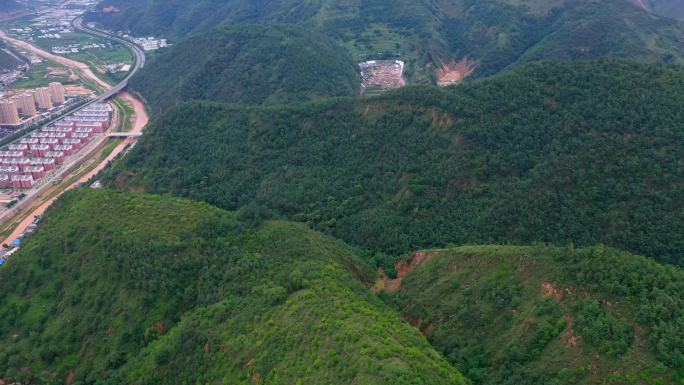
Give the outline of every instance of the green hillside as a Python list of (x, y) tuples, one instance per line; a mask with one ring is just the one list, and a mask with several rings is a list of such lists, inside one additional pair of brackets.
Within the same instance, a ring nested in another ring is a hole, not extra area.
[(684, 39), (684, 26), (673, 20), (653, 15), (630, 0), (504, 0), (484, 1), (462, 0), (416, 0), (343, 2), (331, 0), (286, 1), (206, 0), (180, 1), (152, 1), (106, 0), (99, 7), (108, 11), (92, 13), (89, 17), (112, 28), (130, 30), (139, 35), (162, 34), (181, 41), (191, 34), (205, 32), (222, 23), (230, 25), (243, 22), (270, 24), (274, 22), (296, 23), (336, 39), (343, 44), (357, 61), (373, 58), (400, 58), (407, 62), (407, 77), (414, 82), (423, 83), (433, 80), (436, 67), (449, 60), (466, 56), (478, 65), (475, 76), (483, 76), (496, 73), (515, 65), (540, 59), (583, 60), (607, 57), (631, 58), (655, 62), (684, 62), (684, 50), (680, 42)]
[(118, 192), (87, 190), (67, 193), (51, 210), (39, 229), (0, 271), (0, 379), (9, 382), (56, 384), (207, 384), (464, 384), (462, 376), (432, 349), (423, 336), (367, 290), (372, 274), (349, 247), (298, 224), (272, 221), (260, 223), (258, 212), (249, 210), (236, 214), (180, 199)]
[(394, 303), (408, 319), (413, 320), (444, 355), (476, 384), (516, 385), (535, 384), (681, 384), (684, 365), (683, 283), (684, 274), (681, 270), (660, 265), (645, 258), (603, 247), (580, 249), (566, 248), (493, 246), (489, 247), (461, 247), (413, 254), (402, 267), (415, 266), (420, 259), (428, 261), (411, 272), (405, 269), (400, 291), (384, 294), (388, 302)]
[(328, 38), (294, 26), (271, 25), (267, 27), (255, 25), (241, 25), (216, 30), (184, 41), (155, 57), (130, 85), (143, 94), (153, 108), (165, 108), (181, 101), (198, 100), (207, 100), (246, 103), (250, 104), (294, 102), (326, 96), (350, 96), (356, 93), (360, 82), (357, 65), (344, 49)]
[(593, 59), (610, 56), (633, 59), (637, 58), (654, 62), (681, 62), (682, 53), (680, 41), (684, 35), (682, 24), (675, 21), (650, 15), (637, 6), (626, 5), (617, 1), (601, 1), (599, 2), (590, 2), (585, 6), (571, 8), (566, 15), (554, 24), (552, 31), (520, 58), (519, 62), (550, 59), (574, 60), (583, 59)]
[(684, 69), (609, 61), (579, 64), (537, 64), (494, 78), (445, 89), (411, 87), (375, 98), (333, 100), (288, 107), (252, 108), (203, 103), (183, 104), (153, 122), (135, 149), (110, 172), (107, 183), (125, 188), (190, 197), (229, 209), (257, 206), (266, 212), (306, 223), (367, 250), (400, 253), (452, 243), (469, 244), (550, 242), (562, 245), (603, 243), (666, 261), (684, 265), (684, 210), (684, 172), (681, 122), (684, 118)]

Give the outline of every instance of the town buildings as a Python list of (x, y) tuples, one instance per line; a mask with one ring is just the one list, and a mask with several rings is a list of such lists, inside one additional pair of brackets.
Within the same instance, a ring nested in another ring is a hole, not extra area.
[[(0, 149), (0, 189), (22, 190), (31, 189), (44, 178), (50, 175), (52, 171), (68, 162), (70, 157), (84, 147), (109, 126), (112, 109), (110, 105), (101, 103), (95, 103), (76, 112), (51, 125), (24, 137)], [(0, 106), (1, 113), (4, 105), (14, 105), (14, 101), (1, 101)]]
[(25, 90), (18, 93), (10, 92), (6, 94), (4, 99), (0, 99), (0, 126), (9, 129), (16, 129), (23, 125), (25, 126), (35, 121), (40, 112), (50, 111), (56, 106), (63, 105), (67, 102), (66, 97), (66, 89), (60, 82), (53, 82), (47, 87), (43, 87), (31, 90)]

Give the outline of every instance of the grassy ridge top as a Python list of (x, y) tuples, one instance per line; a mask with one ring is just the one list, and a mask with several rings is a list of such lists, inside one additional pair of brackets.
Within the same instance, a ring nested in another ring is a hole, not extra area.
[(642, 257), (604, 247), (582, 249), (542, 247), (474, 246), (423, 252), (420, 257), (427, 257), (427, 263), (406, 274), (401, 283), (401, 290), (386, 296), (410, 319), (418, 320), (434, 346), (477, 384), (661, 384), (680, 383), (684, 359), (681, 349), (684, 333), (681, 305), (683, 272), (679, 269), (661, 265)]
[(104, 384), (214, 383), (224, 381), (239, 384), (295, 384), (350, 384), (354, 383), (397, 384), (463, 384), (461, 375), (434, 351), (421, 334), (408, 325), (363, 286), (373, 275), (349, 247), (297, 224), (278, 222), (255, 223), (250, 213), (233, 214), (202, 204), (176, 199), (108, 191), (79, 191), (66, 194), (49, 213), (40, 229), (0, 272), (0, 378), (22, 382)]
[(297, 102), (327, 96), (351, 96), (357, 92), (360, 82), (357, 65), (343, 48), (330, 39), (295, 26), (279, 25), (262, 26), (256, 25), (241, 25), (216, 29), (210, 33), (190, 38), (161, 53), (130, 83), (133, 88), (144, 94), (153, 109), (164, 108), (182, 101), (199, 100), (208, 100), (250, 104)]
[(579, 64), (538, 64), (492, 79), (446, 89), (409, 88), (373, 99), (324, 101), (293, 107), (251, 108), (202, 103), (183, 104), (156, 121), (134, 151), (111, 171), (109, 183), (123, 187), (190, 197), (229, 209), (253, 207), (305, 223), (367, 249), (395, 253), (454, 243), (529, 243), (537, 241), (590, 245), (604, 243), (674, 263), (682, 263), (684, 216), (679, 204), (684, 198), (681, 138), (679, 123), (684, 117), (684, 73), (681, 68), (609, 61)]

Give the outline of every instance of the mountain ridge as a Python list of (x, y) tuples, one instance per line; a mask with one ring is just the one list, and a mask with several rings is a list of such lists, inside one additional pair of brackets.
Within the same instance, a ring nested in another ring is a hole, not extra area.
[(372, 280), (372, 271), (344, 244), (294, 223), (261, 220), (250, 212), (230, 213), (203, 204), (175, 198), (101, 190), (84, 190), (68, 192), (48, 212), (39, 229), (0, 271), (0, 285), (4, 293), (0, 300), (0, 379), (25, 383), (76, 383), (119, 384), (123, 383), (228, 382), (237, 384), (306, 382), (312, 384), (344, 383), (429, 384), (464, 384), (464, 378), (432, 349), (421, 334), (402, 321), (398, 314), (369, 293), (363, 282)]
[(246, 2), (242, 0), (232, 0), (227, 3), (212, 0), (188, 2), (142, 3), (119, 0), (104, 1), (99, 9), (115, 7), (119, 12), (93, 13), (88, 17), (115, 29), (131, 30), (138, 34), (163, 33), (180, 41), (194, 34), (211, 34), (210, 30), (223, 23), (289, 23), (302, 25), (311, 30), (336, 40), (359, 62), (369, 59), (399, 58), (407, 62), (407, 78), (419, 84), (434, 82), (435, 72), (444, 62), (465, 57), (479, 64), (473, 76), (479, 77), (491, 75), (527, 62), (541, 59), (586, 60), (609, 57), (630, 58), (654, 62), (684, 62), (684, 50), (679, 43), (684, 37), (684, 27), (677, 21), (653, 15), (628, 0), (573, 0), (549, 2), (500, 0), (485, 3), (468, 0), (450, 0), (413, 2), (404, 0), (388, 5), (378, 0), (357, 3), (339, 4), (330, 0), (312, 0), (304, 3), (291, 1), (271, 2)]

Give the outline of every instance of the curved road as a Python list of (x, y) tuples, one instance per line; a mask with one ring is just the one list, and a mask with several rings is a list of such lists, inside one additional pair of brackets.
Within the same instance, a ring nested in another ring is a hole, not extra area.
[(0, 30), (0, 39), (7, 41), (9, 44), (33, 53), (73, 69), (84, 77), (96, 83), (104, 89), (109, 89), (113, 86), (105, 82), (95, 75), (87, 64), (80, 62), (61, 56), (59, 56), (44, 50), (27, 42), (10, 37), (5, 32)]
[(146, 58), (143, 50), (138, 46), (129, 41), (104, 31), (83, 26), (83, 21), (81, 16), (72, 21), (72, 26), (76, 29), (97, 36), (116, 41), (123, 44), (131, 50), (135, 57), (135, 63), (133, 68), (127, 77), (121, 82), (115, 86), (110, 88), (107, 92), (98, 97), (97, 101), (104, 101), (126, 88), (131, 77), (135, 75), (145, 64)]

